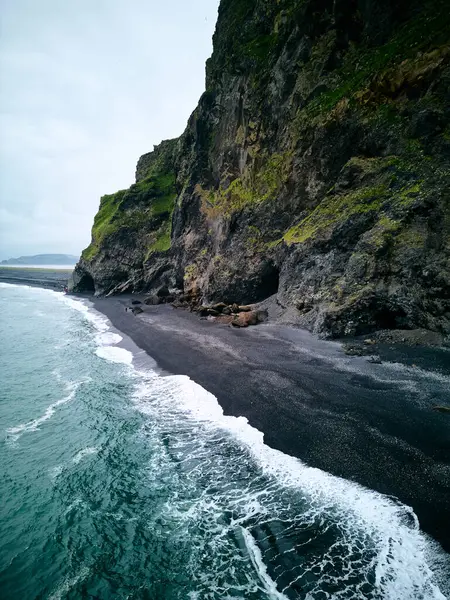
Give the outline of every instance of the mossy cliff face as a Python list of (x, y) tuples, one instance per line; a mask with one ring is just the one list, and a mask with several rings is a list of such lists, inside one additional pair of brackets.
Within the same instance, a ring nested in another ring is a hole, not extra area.
[(94, 286), (98, 294), (126, 290), (145, 291), (167, 283), (174, 291), (198, 293), (207, 301), (251, 302), (276, 293), (280, 304), (297, 308), (301, 323), (319, 332), (336, 336), (367, 332), (380, 327), (421, 327), (450, 332), (450, 23), (447, 1), (331, 0), (222, 0), (214, 41), (214, 51), (206, 66), (206, 90), (180, 139), (165, 142), (139, 160), (136, 185), (125, 191), (103, 198), (94, 224), (92, 241), (75, 272), (75, 290)]
[(147, 278), (151, 279), (154, 273), (167, 270), (165, 255), (171, 247), (172, 217), (176, 200), (176, 177), (174, 159), (177, 140), (169, 140), (161, 143), (152, 153), (142, 156), (138, 164), (136, 174), (136, 183), (129, 188), (101, 198), (99, 210), (94, 220), (91, 243), (83, 252), (80, 261), (75, 269), (72, 284), (74, 290), (87, 291), (95, 290), (97, 294), (131, 291), (137, 286), (143, 287)]

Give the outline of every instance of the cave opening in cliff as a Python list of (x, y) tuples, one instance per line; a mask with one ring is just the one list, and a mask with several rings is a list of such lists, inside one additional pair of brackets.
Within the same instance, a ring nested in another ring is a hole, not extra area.
[(383, 329), (407, 329), (406, 325), (407, 321), (405, 312), (402, 308), (398, 307), (395, 309), (385, 307), (380, 310), (377, 315), (377, 326)]
[(261, 300), (269, 297), (277, 293), (279, 288), (279, 269), (273, 263), (269, 263), (266, 267), (262, 275), (260, 285), (258, 291), (258, 296), (257, 300)]
[(80, 292), (93, 293), (95, 292), (95, 287), (93, 278), (88, 274), (86, 272), (81, 278), (77, 286), (77, 287)]

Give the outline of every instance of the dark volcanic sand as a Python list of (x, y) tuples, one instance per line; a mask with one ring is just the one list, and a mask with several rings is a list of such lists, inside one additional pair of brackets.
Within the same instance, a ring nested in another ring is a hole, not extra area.
[(5, 283), (26, 285), (51, 289), (58, 291), (62, 291), (67, 284), (72, 271), (73, 270), (48, 268), (44, 266), (28, 267), (4, 267), (0, 266), (0, 281)]
[[(214, 394), (227, 414), (247, 417), (251, 425), (262, 431), (269, 446), (299, 458), (308, 464), (398, 498), (405, 504), (412, 506), (420, 521), (421, 527), (450, 551), (450, 414), (432, 410), (435, 405), (450, 405), (450, 352), (442, 350), (435, 365), (449, 364), (445, 374), (393, 363), (371, 364), (364, 358), (345, 356), (339, 344), (318, 340), (305, 331), (278, 325), (266, 325), (240, 330), (202, 320), (189, 312), (167, 306), (145, 307), (145, 312), (138, 316), (124, 310), (130, 298), (95, 299), (94, 306), (108, 317), (116, 328), (127, 335), (153, 358), (162, 369), (174, 374), (185, 374)], [(433, 356), (426, 358), (433, 365)]]

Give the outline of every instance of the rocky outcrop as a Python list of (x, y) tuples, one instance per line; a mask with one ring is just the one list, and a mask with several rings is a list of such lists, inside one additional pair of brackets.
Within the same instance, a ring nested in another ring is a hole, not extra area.
[(450, 333), (450, 18), (446, 1), (356, 0), (349, 2), (330, 0), (222, 0), (214, 40), (214, 51), (206, 66), (206, 89), (180, 138), (166, 141), (139, 160), (134, 186), (103, 198), (93, 226), (92, 241), (75, 269), (72, 287), (76, 292), (94, 289), (97, 294), (150, 291), (167, 286), (171, 295), (192, 294), (202, 303), (252, 303), (276, 293), (280, 305), (298, 310), (299, 323), (325, 335), (340, 336), (360, 334), (382, 328), (423, 328)]

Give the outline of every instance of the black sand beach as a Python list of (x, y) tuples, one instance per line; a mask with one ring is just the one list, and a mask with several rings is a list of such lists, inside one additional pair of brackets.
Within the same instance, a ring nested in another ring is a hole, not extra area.
[(131, 300), (125, 297), (106, 299), (95, 299), (94, 307), (107, 316), (116, 328), (128, 336), (154, 359), (162, 369), (174, 374), (186, 374), (217, 397), (226, 414), (247, 417), (251, 425), (264, 432), (266, 443), (313, 466), (395, 497), (413, 508), (423, 529), (450, 551), (450, 413), (435, 411), (434, 406), (449, 405), (450, 391), (450, 354), (448, 350), (411, 350), (410, 357), (403, 348), (401, 356), (393, 347), (386, 347), (390, 361), (405, 361), (371, 364), (366, 357), (347, 357), (339, 344), (319, 340), (305, 331), (285, 326), (268, 324), (241, 330), (201, 320), (194, 314), (168, 306), (144, 307), (144, 313), (137, 316), (124, 310)]
[(65, 268), (61, 268), (31, 267), (22, 267), (0, 266), (0, 280), (6, 283), (15, 284), (27, 285), (52, 289), (56, 291), (62, 291), (66, 285), (72, 271)]

